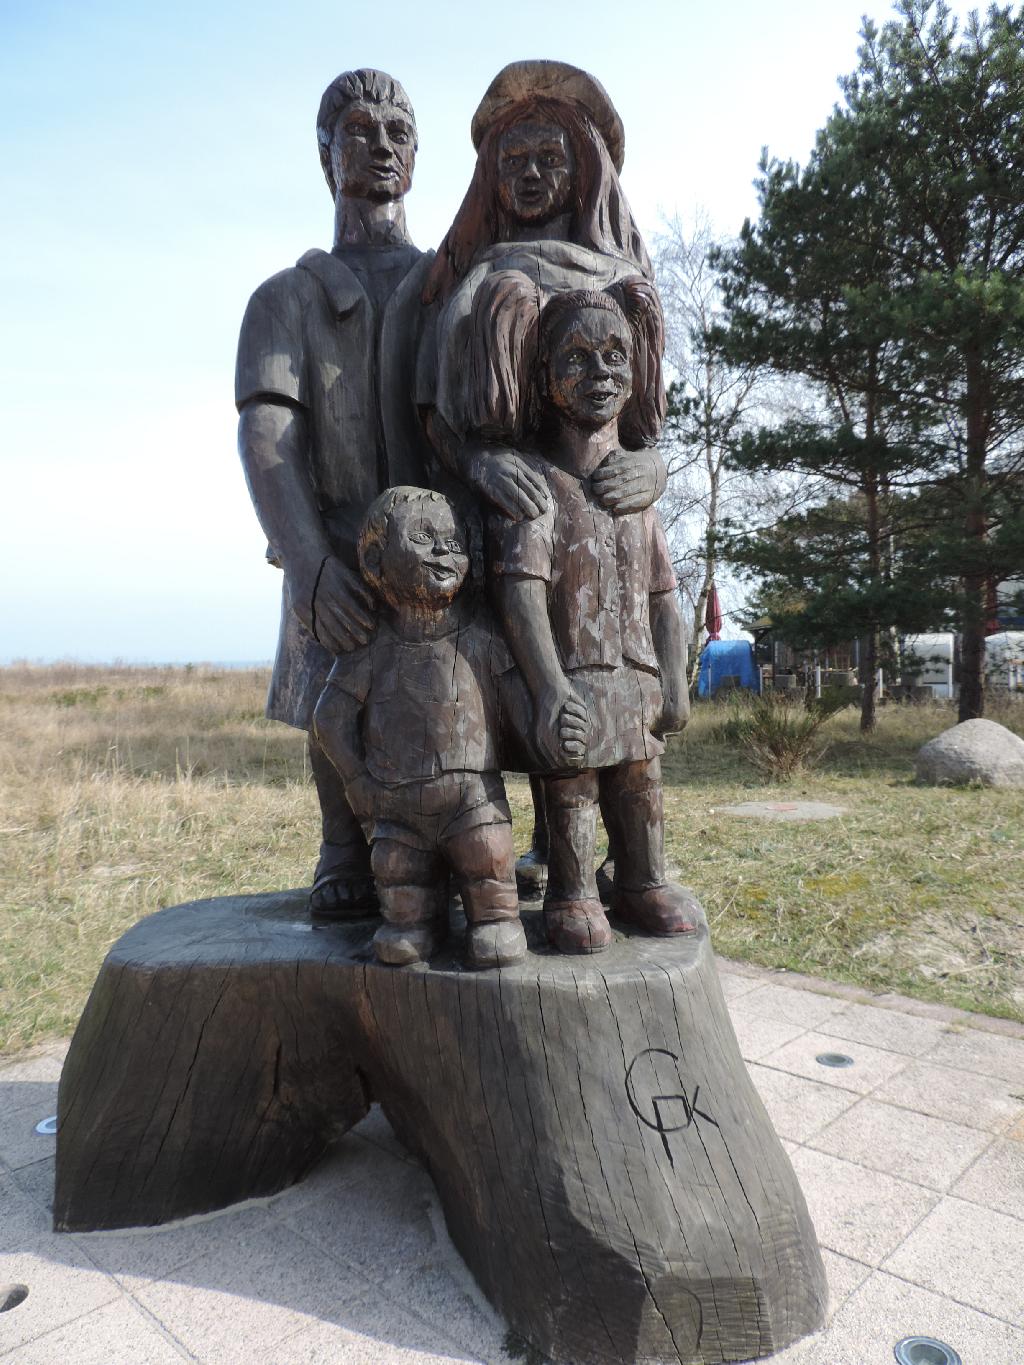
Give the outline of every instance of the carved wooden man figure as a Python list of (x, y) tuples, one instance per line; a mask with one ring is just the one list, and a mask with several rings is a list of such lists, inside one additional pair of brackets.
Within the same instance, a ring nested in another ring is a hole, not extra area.
[(253, 295), (242, 323), (236, 377), (240, 452), (255, 508), (270, 543), (270, 556), (284, 568), (281, 632), (267, 706), (267, 715), (309, 732), (310, 756), (322, 812), (323, 839), (311, 895), (312, 910), (327, 915), (363, 914), (376, 906), (368, 848), (338, 775), (311, 734), (312, 713), (335, 655), (365, 643), (373, 630), (372, 599), (356, 568), (356, 534), (368, 504), (389, 484), (424, 482), (427, 449), (412, 401), (412, 374), (424, 275), (432, 257), (422, 255), (408, 238), (403, 201), (411, 183), (417, 142), (413, 109), (400, 83), (382, 72), (364, 69), (341, 74), (324, 93), (316, 124), (321, 163), (336, 206), (333, 251), (310, 250), (292, 267), (266, 281)]
[(465, 532), (444, 496), (420, 488), (396, 487), (373, 502), (358, 541), (359, 560), (366, 581), (382, 602), (381, 624), (371, 643), (336, 662), (314, 714), (317, 739), (344, 778), (349, 801), (367, 829), (384, 923), (373, 938), (378, 959), (396, 966), (429, 959), (447, 935), (449, 870), (457, 879), (467, 919), (466, 960), (473, 967), (508, 966), (526, 957), (526, 937), (519, 917), (511, 818), (500, 770), (499, 745), (504, 726), (503, 707), (516, 691), (511, 659), (489, 616), (474, 608), (463, 588), (469, 564)]

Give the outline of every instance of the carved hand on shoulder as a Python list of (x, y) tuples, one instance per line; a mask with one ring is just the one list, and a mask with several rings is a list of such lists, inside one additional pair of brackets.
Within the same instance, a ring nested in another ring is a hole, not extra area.
[(550, 508), (550, 496), (544, 479), (514, 450), (504, 445), (466, 446), (460, 460), (461, 475), (471, 487), (505, 516), (514, 521), (532, 520)]
[(362, 578), (332, 555), (323, 564), (318, 577), (306, 575), (295, 583), (293, 608), (301, 621), (320, 643), (333, 654), (345, 653), (369, 642), (376, 628), (373, 597)]
[(592, 476), (592, 486), (595, 497), (601, 507), (616, 516), (644, 510), (657, 500), (665, 486), (665, 466), (659, 453), (652, 449), (629, 451), (619, 449), (609, 454)]

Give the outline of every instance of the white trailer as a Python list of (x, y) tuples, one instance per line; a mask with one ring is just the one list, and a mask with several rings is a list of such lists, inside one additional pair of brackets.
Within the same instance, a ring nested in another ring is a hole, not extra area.
[(908, 636), (903, 637), (901, 641), (902, 669), (904, 681), (913, 680), (917, 685), (930, 687), (935, 699), (952, 699), (954, 695), (953, 677), (955, 652), (955, 637), (952, 631)]
[(1024, 693), (1024, 631), (1002, 631), (987, 637), (986, 642), (986, 681), (988, 686), (1007, 689), (1013, 693)]

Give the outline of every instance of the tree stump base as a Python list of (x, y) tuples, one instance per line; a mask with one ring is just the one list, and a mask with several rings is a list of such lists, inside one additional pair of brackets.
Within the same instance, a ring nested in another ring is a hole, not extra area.
[(543, 949), (538, 913), (523, 914), (534, 949), (521, 966), (476, 974), (460, 968), (457, 945), (428, 965), (395, 969), (376, 963), (369, 945), (376, 922), (312, 927), (305, 890), (206, 901), (168, 908), (138, 923), (109, 952), (75, 1034), (59, 1088), (55, 1217), (57, 1230), (103, 1229), (157, 1223), (280, 1191), (299, 1178), (378, 1099), (400, 1139), (423, 1159), (438, 1188), (452, 1240), (491, 1301), (515, 1331), (551, 1360), (579, 1365), (708, 1364), (765, 1357), (822, 1326), (826, 1301), (824, 1269), (802, 1192), (741, 1059), (719, 983), (705, 922), (697, 935), (665, 940), (617, 932), (613, 946), (593, 959), (569, 958)]

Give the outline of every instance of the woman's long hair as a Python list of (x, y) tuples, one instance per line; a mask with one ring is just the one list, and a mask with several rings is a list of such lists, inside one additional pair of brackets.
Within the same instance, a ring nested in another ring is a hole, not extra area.
[(615, 256), (628, 262), (645, 278), (653, 280), (653, 269), (604, 141), (586, 111), (578, 103), (537, 97), (508, 108), (490, 127), (481, 142), (472, 181), (452, 224), (437, 253), (423, 290), (423, 303), (445, 302), (468, 272), (478, 252), (498, 242), (511, 240), (514, 226), (510, 224), (498, 200), (498, 144), (506, 130), (527, 120), (553, 124), (565, 130), (573, 150), (575, 162), (569, 240), (604, 255)]

